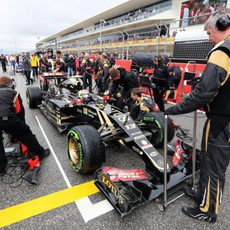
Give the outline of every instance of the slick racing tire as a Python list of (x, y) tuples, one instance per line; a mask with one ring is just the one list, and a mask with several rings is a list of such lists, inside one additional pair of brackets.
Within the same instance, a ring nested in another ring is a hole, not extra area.
[[(147, 124), (149, 125), (148, 131), (152, 132), (152, 135), (150, 139), (149, 140), (154, 146), (158, 148), (163, 147), (164, 143), (164, 113), (162, 112), (150, 112), (150, 113), (143, 116), (142, 121)], [(169, 142), (173, 139), (175, 134), (175, 130), (172, 119), (170, 118), (168, 118), (168, 142)]]
[(97, 130), (91, 126), (87, 125), (74, 126), (68, 133), (67, 136), (67, 148), (69, 160), (72, 167), (77, 173), (84, 174), (89, 174), (94, 172), (101, 167), (102, 163), (105, 162), (105, 147)]
[(26, 99), (28, 104), (30, 108), (35, 108), (39, 105), (41, 104), (42, 100), (41, 91), (39, 87), (35, 86), (30, 86), (32, 87), (28, 87), (26, 93)]

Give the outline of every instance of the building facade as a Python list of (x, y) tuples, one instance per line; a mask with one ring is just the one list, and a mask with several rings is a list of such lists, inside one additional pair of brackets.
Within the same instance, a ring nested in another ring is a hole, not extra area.
[(174, 51), (175, 38), (177, 34), (184, 31), (197, 30), (202, 30), (203, 25), (210, 15), (221, 7), (226, 7), (230, 6), (230, 0), (183, 0), (133, 0), (129, 0), (124, 3), (105, 11), (48, 37), (38, 42), (36, 45), (37, 50), (46, 50), (49, 48), (55, 50), (60, 50), (66, 53), (72, 53), (76, 55), (83, 51), (91, 53), (99, 50), (110, 53), (115, 53), (118, 58), (127, 59), (136, 52), (144, 52), (165, 53), (172, 56)]

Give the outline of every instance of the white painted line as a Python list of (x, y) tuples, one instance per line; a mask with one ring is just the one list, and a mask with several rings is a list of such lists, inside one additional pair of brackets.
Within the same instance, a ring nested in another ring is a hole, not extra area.
[(84, 219), (85, 223), (86, 223), (91, 220), (104, 214), (114, 209), (110, 203), (109, 204), (108, 200), (103, 200), (95, 204), (92, 204), (88, 197), (85, 197), (80, 200), (76, 201), (78, 202), (78, 206), (80, 213), (81, 211), (82, 216)]
[(52, 147), (48, 138), (44, 131), (43, 127), (42, 127), (40, 122), (37, 116), (35, 116), (36, 119), (40, 128), (45, 139), (53, 156), (56, 162), (61, 173), (68, 188), (71, 188), (72, 186), (63, 169), (55, 153), (53, 147)]
[[(86, 223), (91, 220), (104, 214), (112, 210), (113, 210), (113, 208), (111, 204), (106, 200), (101, 201), (95, 204), (92, 204), (88, 196), (75, 202), (85, 222)], [(68, 188), (71, 188), (72, 186), (63, 169), (48, 138), (37, 116), (35, 116), (36, 119), (44, 137), (55, 160), (62, 175), (65, 181)]]

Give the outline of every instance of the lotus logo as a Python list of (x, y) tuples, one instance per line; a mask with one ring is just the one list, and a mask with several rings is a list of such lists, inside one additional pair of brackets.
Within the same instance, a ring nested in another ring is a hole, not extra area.
[(119, 203), (122, 204), (124, 203), (124, 199), (123, 198), (114, 184), (110, 180), (106, 175), (102, 174), (101, 176), (100, 174), (100, 178), (103, 184), (106, 185), (106, 186), (114, 195), (118, 200)]

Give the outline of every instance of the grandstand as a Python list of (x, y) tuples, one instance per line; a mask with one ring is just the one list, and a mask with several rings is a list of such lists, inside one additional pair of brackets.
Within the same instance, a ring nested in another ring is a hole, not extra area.
[[(161, 53), (168, 54), (177, 58), (192, 58), (186, 56), (189, 47), (183, 39), (180, 34), (184, 34), (186, 39), (187, 31), (193, 30), (202, 31), (203, 26), (209, 15), (220, 7), (226, 6), (230, 5), (230, 0), (212, 0), (206, 1), (200, 0), (196, 1), (192, 0), (188, 1), (168, 0), (130, 0), (76, 24), (64, 30), (50, 36), (38, 42), (36, 46), (38, 50), (45, 50), (49, 48), (62, 50), (65, 53), (71, 53), (78, 54), (83, 51), (91, 53), (100, 50), (117, 54), (117, 57), (121, 59), (127, 59), (137, 51)], [(195, 45), (191, 54), (193, 57), (199, 54), (198, 59), (203, 59), (211, 46), (206, 37), (201, 43), (194, 41), (197, 45)], [(200, 53), (199, 50), (200, 44), (205, 45), (206, 49)], [(191, 38), (197, 31), (190, 34)], [(178, 41), (177, 37), (180, 37)], [(200, 38), (195, 39), (200, 40)]]

